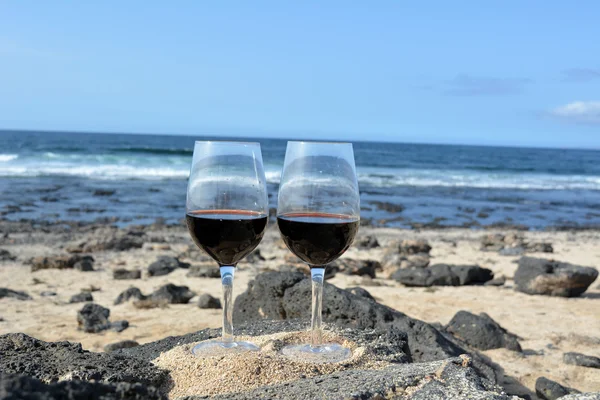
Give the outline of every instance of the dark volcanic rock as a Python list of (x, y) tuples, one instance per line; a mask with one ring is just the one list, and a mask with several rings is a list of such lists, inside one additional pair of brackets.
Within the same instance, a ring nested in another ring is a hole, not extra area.
[(429, 254), (431, 247), (426, 240), (419, 239), (417, 240), (403, 240), (400, 244), (398, 248), (399, 253), (407, 255), (414, 254), (418, 254), (420, 253), (425, 254)]
[(91, 302), (93, 301), (93, 297), (91, 293), (89, 292), (82, 292), (72, 296), (69, 302), (70, 303)]
[(208, 263), (196, 264), (191, 266), (188, 271), (186, 275), (188, 277), (195, 277), (216, 278), (220, 278), (220, 270), (218, 266), (213, 262), (206, 262)]
[(351, 288), (347, 288), (346, 290), (354, 295), (372, 300), (376, 300), (375, 299), (366, 289), (359, 287), (353, 287)]
[(0, 249), (0, 261), (12, 261), (16, 260), (16, 256), (12, 255), (9, 251), (4, 249)]
[(347, 275), (369, 276), (375, 279), (377, 270), (382, 270), (381, 264), (377, 261), (371, 260), (359, 260), (347, 258), (335, 260), (331, 265), (327, 265), (327, 269), (332, 269), (336, 267), (340, 270), (339, 271)]
[(467, 285), (482, 284), (492, 279), (493, 275), (492, 271), (475, 265), (456, 265), (436, 264), (427, 268), (413, 269), (400, 269), (393, 273), (391, 277), (397, 281), (407, 286), (460, 286)]
[(109, 320), (110, 310), (97, 304), (91, 303), (87, 303), (79, 312), (78, 310), (77, 319), (79, 328), (88, 333), (97, 333), (110, 328)]
[(148, 268), (148, 272), (150, 276), (161, 276), (166, 275), (172, 272), (178, 268), (189, 268), (190, 264), (186, 263), (180, 262), (177, 258), (168, 256), (159, 256), (156, 261), (151, 264)]
[(555, 400), (561, 398), (566, 395), (579, 393), (579, 391), (563, 386), (556, 382), (543, 377), (536, 379), (535, 388), (537, 396), (544, 400)]
[(142, 294), (142, 293), (139, 288), (134, 287), (130, 287), (121, 293), (119, 295), (116, 300), (115, 299), (114, 305), (118, 305), (128, 301), (131, 299), (140, 300), (145, 300), (146, 296)]
[(93, 271), (94, 270), (93, 266), (93, 262), (94, 262), (93, 258), (89, 256), (84, 256), (83, 259), (77, 262), (73, 265), (73, 268), (80, 271), (85, 272)]
[(380, 247), (380, 245), (376, 237), (372, 235), (368, 235), (363, 237), (356, 240), (355, 245), (357, 247), (361, 249), (370, 249)]
[[(455, 339), (446, 336), (427, 323), (411, 318), (400, 312), (363, 297), (354, 295), (331, 284), (324, 283), (323, 318), (325, 322), (353, 328), (389, 330), (393, 328), (407, 333), (409, 348), (414, 361), (433, 361), (468, 353)], [(267, 272), (258, 275), (250, 282), (246, 291), (237, 297), (234, 308), (234, 319), (239, 322), (266, 319), (293, 319), (298, 318), (308, 321), (310, 317), (311, 281), (300, 273)], [(490, 379), (495, 380), (495, 372), (476, 358), (476, 366)]]
[[(328, 400), (349, 399), (375, 399), (379, 400), (390, 399), (437, 400), (510, 400), (511, 397), (503, 393), (501, 389), (488, 385), (473, 369), (467, 356), (427, 363), (391, 365), (381, 370), (347, 370), (321, 376), (261, 387), (241, 393), (212, 396), (212, 400), (286, 399), (291, 400), (318, 399)], [(192, 396), (182, 400), (200, 400), (200, 398)]]
[(34, 272), (43, 269), (71, 269), (78, 265), (78, 269), (84, 270), (86, 268), (91, 268), (93, 271), (93, 266), (94, 258), (88, 255), (84, 256), (78, 255), (65, 255), (62, 256), (35, 257), (28, 262), (31, 264), (31, 271)]
[(170, 304), (185, 304), (189, 303), (190, 299), (194, 297), (195, 293), (189, 290), (188, 286), (177, 286), (173, 284), (166, 284), (158, 289), (149, 296), (153, 301), (159, 302), (163, 301)]
[(484, 313), (476, 315), (466, 311), (458, 311), (446, 327), (446, 331), (452, 334), (460, 340), (475, 348), (482, 350), (486, 350), (500, 348), (505, 348), (518, 352), (522, 351), (517, 336), (508, 332), (498, 324), (490, 317)]
[(125, 251), (134, 248), (141, 248), (144, 242), (143, 238), (135, 232), (122, 233), (118, 232), (95, 238), (94, 237), (71, 244), (65, 250), (70, 253), (91, 253), (101, 251)]
[(6, 297), (14, 298), (20, 300), (32, 300), (31, 296), (26, 293), (22, 291), (17, 291), (6, 288), (0, 288), (0, 299)]
[(581, 295), (591, 285), (598, 275), (598, 271), (590, 267), (584, 267), (556, 261), (529, 257), (522, 257), (519, 261), (517, 270), (514, 276), (514, 280), (517, 290), (529, 294), (535, 294), (566, 297), (575, 297)]
[(108, 353), (111, 352), (122, 349), (130, 348), (134, 347), (139, 346), (139, 343), (133, 340), (123, 340), (125, 341), (121, 341), (113, 343), (108, 344), (104, 346), (104, 351)]
[(21, 333), (0, 335), (0, 372), (24, 374), (41, 380), (45, 382), (56, 382), (60, 380), (70, 379), (87, 381), (92, 380), (103, 382), (120, 382), (141, 383), (158, 387), (167, 380), (168, 373), (156, 367), (149, 362), (133, 358), (119, 357), (104, 353), (95, 353), (83, 350), (80, 343), (60, 342), (46, 342), (38, 340)]
[(52, 291), (42, 291), (40, 294), (40, 296), (45, 297), (49, 297), (56, 296), (57, 294), (56, 292)]
[(128, 321), (124, 320), (119, 320), (121, 321), (118, 321), (110, 323), (109, 328), (117, 332), (121, 332), (128, 328), (130, 326), (129, 325)]
[(220, 309), (221, 307), (221, 301), (217, 298), (205, 293), (200, 296), (198, 302), (198, 307), (202, 309)]
[(587, 355), (580, 353), (572, 352), (568, 352), (563, 354), (563, 361), (567, 364), (575, 365), (584, 367), (595, 368), (600, 368), (600, 358), (598, 357)]
[(485, 282), (484, 286), (503, 286), (506, 282), (506, 277), (502, 275), (500, 276), (495, 278), (489, 281)]
[(122, 280), (141, 279), (141, 271), (139, 270), (134, 270), (118, 269), (113, 271), (113, 279), (118, 280)]
[(168, 400), (157, 388), (136, 383), (129, 383), (123, 382), (112, 384), (82, 381), (77, 380), (46, 384), (39, 380), (25, 375), (7, 374), (0, 373), (0, 399), (13, 400), (21, 399), (34, 400), (144, 400)]

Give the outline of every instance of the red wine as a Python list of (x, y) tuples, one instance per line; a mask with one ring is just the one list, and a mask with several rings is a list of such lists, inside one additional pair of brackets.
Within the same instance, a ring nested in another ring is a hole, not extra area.
[(359, 225), (358, 218), (344, 215), (320, 213), (290, 213), (277, 217), (278, 226), (284, 241), (291, 252), (313, 267), (326, 265), (341, 256), (351, 245), (357, 233)]
[(210, 256), (222, 266), (234, 266), (242, 259), (258, 246), (263, 236), (267, 223), (267, 215), (258, 212), (237, 210), (201, 210), (189, 212), (186, 216), (188, 228), (194, 242)]

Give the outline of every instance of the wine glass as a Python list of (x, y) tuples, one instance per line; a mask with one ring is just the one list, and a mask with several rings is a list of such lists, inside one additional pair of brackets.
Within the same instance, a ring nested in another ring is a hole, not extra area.
[(186, 217), (188, 229), (194, 242), (219, 264), (223, 293), (223, 316), (222, 337), (220, 341), (209, 341), (198, 344), (191, 351), (198, 356), (210, 356), (222, 354), (231, 351), (255, 351), (260, 349), (253, 343), (234, 341), (232, 318), (233, 306), (232, 296), (234, 275), (236, 264), (258, 246), (266, 229), (268, 217), (268, 206), (266, 184), (260, 145), (256, 143), (213, 141), (195, 141), (193, 157), (187, 190)]
[(351, 355), (350, 350), (337, 344), (323, 344), (321, 322), (323, 281), (326, 265), (341, 256), (351, 245), (358, 231), (360, 216), (359, 192), (352, 143), (297, 142), (288, 142), (278, 197), (277, 223), (283, 239), (290, 251), (310, 266), (312, 285), (312, 297), (311, 344), (288, 346), (281, 351), (285, 355), (314, 362), (335, 362), (344, 360)]

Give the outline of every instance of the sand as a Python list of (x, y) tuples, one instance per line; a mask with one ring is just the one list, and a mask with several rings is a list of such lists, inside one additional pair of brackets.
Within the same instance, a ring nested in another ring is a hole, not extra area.
[[(432, 244), (432, 263), (475, 263), (493, 270), (496, 275), (504, 275), (509, 279), (504, 287), (459, 287), (407, 288), (388, 279), (378, 278), (370, 282), (358, 277), (338, 275), (329, 282), (341, 287), (364, 285), (382, 303), (424, 321), (446, 324), (457, 311), (486, 312), (505, 328), (522, 338), (520, 342), (525, 351), (521, 354), (502, 349), (484, 351), (486, 355), (503, 367), (507, 376), (505, 384), (517, 382), (532, 390), (538, 376), (544, 376), (582, 391), (600, 391), (600, 370), (563, 364), (562, 354), (570, 350), (600, 357), (600, 282), (595, 282), (582, 297), (571, 299), (528, 295), (516, 292), (510, 279), (516, 269), (515, 258), (479, 251), (479, 240), (485, 232), (462, 229), (415, 231), (380, 228), (361, 228), (361, 234), (374, 233), (383, 245), (394, 240), (409, 238), (425, 238)], [(84, 348), (101, 352), (105, 344), (127, 339), (145, 343), (171, 335), (183, 334), (209, 327), (220, 327), (221, 321), (220, 310), (201, 310), (195, 304), (195, 299), (188, 305), (172, 305), (163, 309), (139, 310), (130, 303), (117, 306), (111, 305), (118, 294), (132, 285), (138, 287), (146, 294), (166, 283), (188, 286), (199, 295), (203, 293), (220, 296), (220, 279), (186, 278), (186, 270), (181, 269), (165, 276), (126, 281), (112, 280), (112, 270), (119, 268), (146, 268), (159, 255), (177, 255), (187, 247), (189, 241), (170, 245), (171, 250), (152, 250), (152, 246), (120, 253), (95, 253), (97, 271), (51, 270), (33, 272), (19, 261), (34, 255), (60, 254), (62, 250), (42, 245), (0, 245), (20, 258), (18, 262), (0, 263), (0, 287), (26, 291), (35, 298), (30, 301), (0, 299), (0, 333), (22, 332), (47, 341), (66, 340), (82, 342)], [(527, 232), (526, 237), (531, 240), (552, 242), (555, 254), (531, 254), (538, 256), (600, 268), (600, 232), (586, 231), (582, 232)], [(67, 304), (70, 296), (91, 285), (102, 289), (93, 293), (95, 302), (110, 308), (112, 320), (128, 320), (132, 326), (120, 333), (112, 332), (89, 334), (77, 330), (76, 313), (83, 304)], [(277, 269), (287, 251), (278, 247), (278, 233), (270, 229), (259, 249), (268, 260), (257, 265), (241, 264), (235, 278), (234, 296), (244, 291), (248, 283), (261, 269)], [(366, 259), (380, 259), (384, 249), (362, 250), (351, 248), (345, 256)], [(40, 292), (49, 290), (57, 292), (55, 297), (40, 297)], [(182, 229), (180, 236), (189, 240)], [(34, 285), (33, 278), (43, 282)]]
[(352, 350), (352, 357), (342, 362), (322, 364), (283, 356), (280, 351), (287, 344), (306, 344), (310, 339), (309, 332), (289, 332), (253, 337), (238, 337), (237, 340), (248, 340), (260, 347), (261, 351), (253, 352), (234, 353), (222, 356), (200, 358), (193, 355), (190, 350), (196, 343), (176, 347), (154, 359), (154, 364), (171, 372), (172, 381), (164, 389), (173, 398), (189, 395), (209, 395), (222, 394), (251, 389), (265, 385), (326, 374), (349, 368), (371, 369), (382, 368), (390, 364), (383, 361), (375, 361), (365, 350), (354, 343), (329, 333), (324, 334), (324, 340), (328, 343), (338, 343)]

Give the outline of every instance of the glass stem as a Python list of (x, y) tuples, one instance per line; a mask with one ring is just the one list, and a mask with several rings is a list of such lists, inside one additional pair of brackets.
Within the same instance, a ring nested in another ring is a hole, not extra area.
[(323, 284), (325, 268), (321, 267), (316, 268), (311, 268), (312, 292), (312, 300), (311, 339), (311, 346), (314, 347), (322, 345), (322, 302)]
[(233, 307), (232, 295), (233, 289), (233, 284), (235, 268), (234, 266), (221, 266), (220, 268), (223, 296), (222, 308), (223, 310), (222, 340), (226, 345), (234, 342), (233, 327), (232, 319)]

